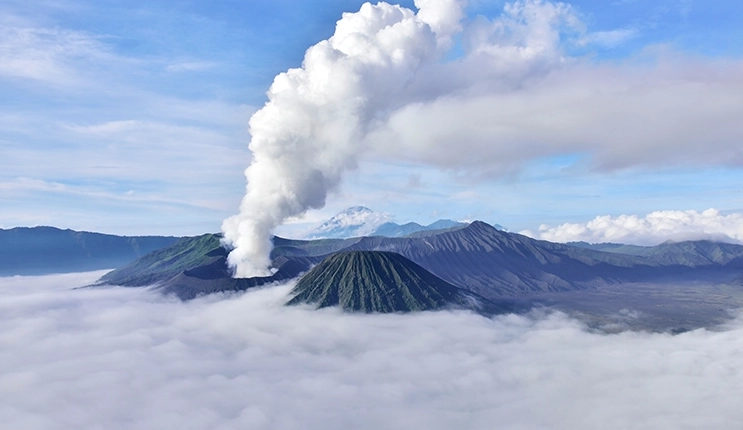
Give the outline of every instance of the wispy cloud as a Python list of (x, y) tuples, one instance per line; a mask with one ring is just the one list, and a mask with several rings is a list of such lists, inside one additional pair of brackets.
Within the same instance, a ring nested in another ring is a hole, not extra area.
[(90, 69), (105, 64), (112, 67), (123, 59), (114, 54), (105, 44), (102, 37), (80, 31), (61, 28), (23, 27), (8, 25), (1, 25), (0, 30), (0, 76), (30, 80), (58, 87), (85, 85), (85, 75), (89, 75)]
[(196, 62), (183, 62), (170, 64), (165, 68), (169, 72), (179, 73), (186, 72), (197, 72), (209, 70), (214, 68), (218, 66), (218, 64), (213, 62), (198, 61)]
[(637, 29), (631, 28), (622, 28), (613, 30), (593, 32), (584, 35), (577, 41), (581, 45), (596, 45), (609, 48), (615, 47), (633, 38), (638, 36), (639, 32)]

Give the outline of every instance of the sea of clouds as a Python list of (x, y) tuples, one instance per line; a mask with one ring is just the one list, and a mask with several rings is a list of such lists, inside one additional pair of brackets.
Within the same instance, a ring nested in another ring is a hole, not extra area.
[(184, 303), (143, 289), (111, 288), (69, 289), (98, 279), (99, 273), (0, 278), (0, 422), (5, 429), (373, 429), (423, 428), (434, 429), (642, 429), (743, 428), (740, 394), (743, 390), (743, 318), (719, 330), (697, 330), (677, 335), (637, 332), (599, 334), (559, 313), (537, 316), (501, 316), (490, 319), (467, 312), (431, 312), (403, 315), (350, 315), (338, 310), (283, 306), (291, 285), (269, 287), (240, 294), (210, 296)]

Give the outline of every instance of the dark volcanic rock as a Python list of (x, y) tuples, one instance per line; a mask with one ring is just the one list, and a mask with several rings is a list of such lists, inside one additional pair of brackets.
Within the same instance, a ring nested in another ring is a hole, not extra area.
[(381, 313), (433, 310), (447, 307), (486, 308), (491, 312), (505, 309), (471, 293), (456, 287), (439, 278), (408, 259), (396, 253), (376, 251), (353, 251), (337, 253), (327, 258), (302, 277), (291, 293), (295, 295), (287, 304), (311, 303), (320, 307), (339, 306), (344, 310)]

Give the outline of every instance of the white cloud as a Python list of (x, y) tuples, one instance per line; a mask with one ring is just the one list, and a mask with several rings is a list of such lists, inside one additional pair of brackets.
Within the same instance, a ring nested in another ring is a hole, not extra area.
[(738, 243), (743, 243), (743, 214), (735, 213), (724, 215), (714, 208), (699, 212), (694, 210), (680, 211), (656, 211), (641, 217), (636, 215), (598, 216), (585, 224), (575, 223), (566, 223), (555, 227), (541, 225), (537, 233), (526, 231), (520, 233), (555, 242), (585, 241), (591, 243), (611, 242), (644, 245), (655, 245), (670, 240), (676, 241), (689, 240), (713, 240)]
[[(553, 69), (544, 75), (524, 80), (513, 88), (487, 89), (474, 93), (452, 94), (428, 103), (411, 103), (397, 110), (369, 136), (370, 145), (376, 149), (380, 157), (403, 157), (447, 168), (460, 168), (507, 173), (528, 160), (564, 154), (585, 154), (597, 170), (613, 170), (636, 166), (652, 168), (679, 165), (743, 165), (743, 155), (738, 144), (743, 138), (743, 124), (732, 119), (743, 114), (743, 101), (736, 97), (743, 89), (740, 78), (743, 62), (705, 62), (661, 52), (649, 54), (644, 64), (627, 62), (615, 66), (591, 64), (579, 61)], [(475, 73), (463, 67), (460, 74)]]
[(597, 45), (610, 48), (615, 47), (633, 38), (638, 36), (639, 32), (637, 29), (631, 28), (623, 28), (612, 30), (588, 33), (579, 40), (579, 44), (584, 45)]
[(408, 315), (346, 315), (334, 309), (319, 310), (281, 306), (290, 287), (274, 287), (236, 296), (215, 295), (186, 303), (166, 299), (141, 289), (110, 288), (69, 291), (67, 287), (93, 281), (99, 274), (0, 278), (0, 343), (0, 418), (7, 428), (39, 429), (66, 428), (148, 429), (163, 428), (208, 429), (390, 428), (471, 429), (514, 428), (567, 428), (576, 429), (739, 428), (743, 422), (737, 394), (743, 390), (740, 368), (742, 320), (721, 331), (698, 330), (675, 336), (634, 332), (606, 335), (588, 332), (583, 326), (558, 314), (531, 319), (512, 315), (489, 319), (463, 312), (443, 312)]

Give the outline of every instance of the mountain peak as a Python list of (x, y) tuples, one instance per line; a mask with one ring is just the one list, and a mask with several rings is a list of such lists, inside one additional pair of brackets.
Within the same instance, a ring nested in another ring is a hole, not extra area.
[(410, 222), (401, 225), (391, 221), (392, 217), (388, 214), (374, 211), (364, 206), (354, 206), (346, 209), (324, 222), (304, 237), (306, 239), (324, 239), (328, 238), (341, 239), (368, 236), (401, 237), (423, 232), (448, 229), (461, 227), (468, 224), (447, 219), (440, 219), (426, 226), (414, 222)]
[(376, 212), (364, 206), (353, 206), (342, 211), (323, 223), (305, 237), (307, 239), (330, 238), (343, 238), (363, 236), (371, 234), (380, 226), (390, 220), (391, 216), (385, 213)]
[(291, 305), (305, 303), (315, 304), (320, 307), (339, 306), (346, 311), (379, 312), (385, 313), (418, 311), (440, 309), (448, 306), (467, 307), (478, 307), (479, 298), (439, 278), (405, 257), (397, 253), (380, 251), (349, 251), (334, 254), (324, 260), (301, 278), (292, 292), (295, 296), (286, 304)]
[(342, 213), (350, 214), (357, 213), (373, 213), (374, 211), (364, 206), (353, 206), (348, 208), (341, 212)]
[(483, 221), (475, 220), (465, 227), (466, 231), (477, 232), (489, 232), (500, 231), (496, 227), (489, 224)]

